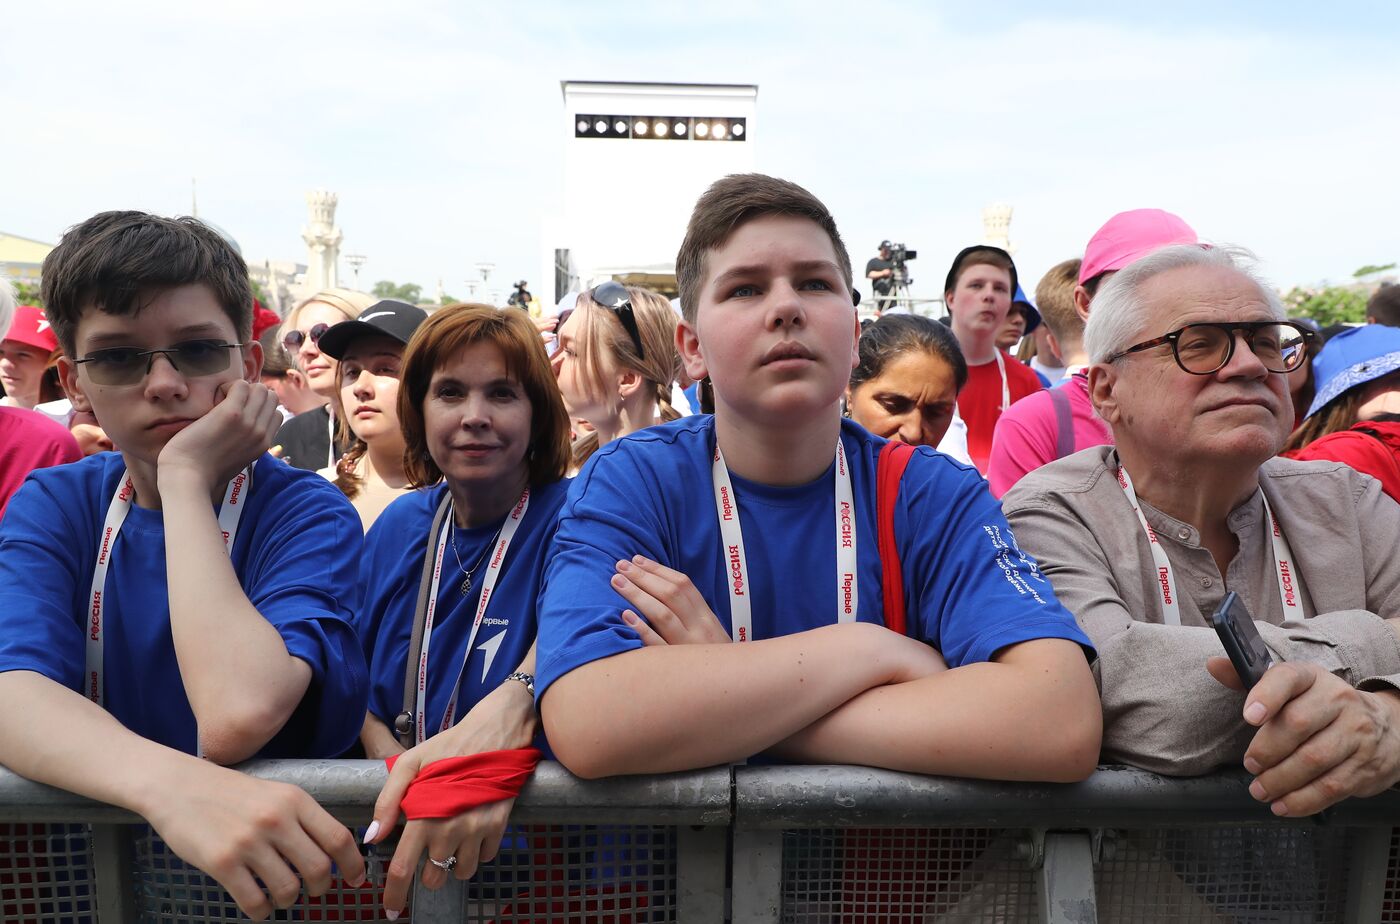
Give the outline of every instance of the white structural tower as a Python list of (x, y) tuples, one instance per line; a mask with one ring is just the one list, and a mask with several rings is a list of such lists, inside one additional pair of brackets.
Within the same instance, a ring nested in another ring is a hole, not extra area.
[(341, 231), (335, 224), (335, 213), (338, 202), (337, 194), (324, 190), (314, 190), (306, 195), (309, 211), (309, 224), (303, 229), (302, 236), (308, 248), (308, 255), (305, 288), (309, 293), (338, 286), (338, 269), (340, 246), (344, 237)]
[(724, 175), (755, 170), (754, 139), (758, 134), (757, 85), (563, 81), (561, 130), (564, 146), (564, 185), (561, 212), (545, 221), (540, 280), (530, 280), (531, 288), (547, 306), (569, 291), (576, 292), (608, 279), (649, 286), (668, 293), (674, 288), (674, 260), (691, 211), (700, 193)]
[(982, 211), (983, 230), (983, 243), (1001, 248), (1009, 253), (1015, 253), (1010, 241), (1009, 229), (1013, 212), (1013, 206), (1004, 204), (996, 204), (985, 207)]

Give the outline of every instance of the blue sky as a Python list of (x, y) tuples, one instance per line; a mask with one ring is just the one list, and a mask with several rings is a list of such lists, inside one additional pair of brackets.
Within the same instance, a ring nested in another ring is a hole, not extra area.
[[(832, 207), (857, 264), (886, 236), (919, 248), (915, 294), (933, 295), (954, 252), (980, 235), (980, 208), (997, 201), (1015, 206), (1012, 235), (1024, 279), (1079, 251), (1096, 227), (1117, 210), (1154, 205), (1178, 212), (1206, 238), (1250, 246), (1279, 285), (1345, 279), (1357, 266), (1400, 259), (1397, 182), (1400, 4), (1175, 2), (1169, 5), (900, 3), (533, 4), (401, 2), (191, 4), (166, 0), (130, 0), (122, 5), (34, 4), (9, 12), (0, 79), (11, 142), (0, 148), (0, 230), (53, 241), (69, 225), (108, 207), (188, 212), (191, 176), (198, 176), (200, 213), (233, 232), (250, 258), (303, 259), (304, 192), (318, 186), (338, 191), (346, 248), (369, 256), (361, 279), (409, 281), (463, 295), (472, 264), (491, 260), (502, 280), (536, 273), (541, 219), (560, 193), (560, 79), (757, 82), (761, 133), (753, 139), (759, 169), (803, 182)], [(620, 190), (618, 199), (644, 208), (645, 190)]]

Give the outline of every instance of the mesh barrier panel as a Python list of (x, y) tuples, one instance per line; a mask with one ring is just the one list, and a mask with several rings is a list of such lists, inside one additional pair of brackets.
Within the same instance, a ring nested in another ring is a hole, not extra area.
[(0, 919), (9, 924), (49, 924), (53, 922), (88, 924), (94, 920), (95, 898), (89, 826), (65, 824), (0, 824)]
[(1034, 922), (1034, 876), (1025, 861), (1016, 859), (1015, 838), (1020, 833), (981, 829), (846, 829), (785, 832), (783, 839), (782, 921), (792, 924), (917, 924), (927, 921)]
[(472, 924), (531, 922), (593, 922), (597, 924), (666, 924), (677, 919), (676, 854), (675, 828), (657, 826), (529, 826), (513, 830), (495, 860), (472, 881), (469, 891), (471, 906), (466, 921)]
[(1392, 829), (1386, 871), (1386, 876), (1381, 918), (1382, 924), (1400, 924), (1400, 828)]
[[(783, 844), (782, 920), (791, 924), (918, 924), (925, 922), (994, 922), (998, 924), (1034, 924), (1038, 919), (1035, 874), (1017, 848), (1027, 832), (974, 829), (853, 829), (785, 832)], [(1348, 868), (1346, 831), (1302, 828), (1225, 828), (1221, 829), (1170, 829), (1109, 834), (1106, 857), (1095, 868), (1099, 921), (1141, 924), (1319, 924), (1343, 920)]]
[[(519, 922), (595, 922), (599, 924), (661, 924), (676, 921), (675, 829), (656, 826), (534, 826), (510, 830), (495, 861), (481, 868), (467, 887), (467, 912), (460, 920), (474, 924), (513, 924)], [(246, 920), (229, 897), (213, 880), (179, 860), (149, 829), (138, 828), (134, 854), (137, 901), (143, 922), (172, 922)], [(356, 890), (339, 881), (322, 899), (303, 896), (293, 908), (277, 913), (271, 920), (295, 921), (386, 922), (381, 904), (385, 871), (395, 846), (386, 842), (367, 857), (368, 884)], [(412, 920), (411, 907), (399, 919), (400, 924)]]

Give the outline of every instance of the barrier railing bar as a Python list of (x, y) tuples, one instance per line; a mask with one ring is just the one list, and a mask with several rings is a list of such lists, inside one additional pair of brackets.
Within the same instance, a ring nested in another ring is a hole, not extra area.
[[(731, 818), (731, 779), (728, 767), (646, 777), (620, 777), (591, 781), (579, 780), (555, 762), (542, 762), (518, 799), (511, 818), (515, 823), (725, 825)], [(269, 760), (251, 762), (239, 768), (253, 776), (298, 785), (343, 823), (363, 825), (371, 819), (374, 803), (387, 775), (383, 762), (364, 760)], [(129, 824), (141, 821), (134, 813), (28, 780), (0, 767), (0, 822), (84, 822), (96, 824)]]
[(1346, 924), (1367, 924), (1380, 920), (1385, 896), (1392, 830), (1388, 828), (1368, 828), (1351, 832), (1351, 857), (1344, 914)]
[(735, 828), (732, 832), (733, 847), (730, 924), (778, 924), (780, 919), (782, 887), (782, 831), (772, 830)]
[(854, 766), (748, 766), (735, 768), (735, 824), (750, 828), (780, 829), (838, 827), (966, 827), (1023, 828), (1029, 823), (1045, 828), (1142, 828), (1199, 825), (1326, 825), (1334, 827), (1389, 827), (1400, 823), (1400, 791), (1390, 790), (1373, 798), (1348, 800), (1333, 807), (1326, 818), (1279, 819), (1247, 793), (1250, 777), (1242, 771), (1190, 778), (1169, 778), (1132, 768), (1102, 767), (1088, 780), (1075, 784), (1008, 783), (922, 776)]
[(1090, 833), (1085, 831), (1052, 831), (1044, 835), (1043, 858), (1036, 875), (1041, 924), (1095, 924), (1098, 920), (1095, 897), (1094, 860)]
[(677, 924), (712, 924), (727, 919), (725, 903), (729, 840), (727, 827), (680, 826), (676, 833), (676, 846)]
[(134, 888), (133, 853), (129, 832), (126, 826), (115, 824), (94, 824), (91, 829), (96, 920), (100, 924), (120, 924), (137, 920), (137, 906)]

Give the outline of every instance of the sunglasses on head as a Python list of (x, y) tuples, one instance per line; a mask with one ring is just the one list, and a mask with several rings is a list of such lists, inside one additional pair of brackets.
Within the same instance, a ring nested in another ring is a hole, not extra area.
[(607, 281), (593, 288), (589, 294), (592, 301), (599, 306), (616, 314), (627, 332), (640, 360), (645, 357), (640, 334), (636, 321), (630, 294), (624, 285), (613, 281)]
[(123, 347), (97, 350), (80, 359), (75, 359), (74, 364), (86, 366), (89, 379), (96, 385), (122, 386), (139, 384), (151, 371), (156, 355), (163, 355), (176, 371), (187, 377), (200, 377), (220, 373), (229, 369), (232, 355), (230, 351), (241, 348), (244, 344), (223, 342), (216, 340), (192, 340), (163, 349), (145, 350)]
[(310, 328), (309, 332), (303, 332), (299, 330), (292, 330), (287, 332), (282, 339), (283, 346), (290, 352), (296, 352), (308, 338), (314, 344), (318, 344), (320, 339), (332, 325), (324, 323), (317, 323)]

